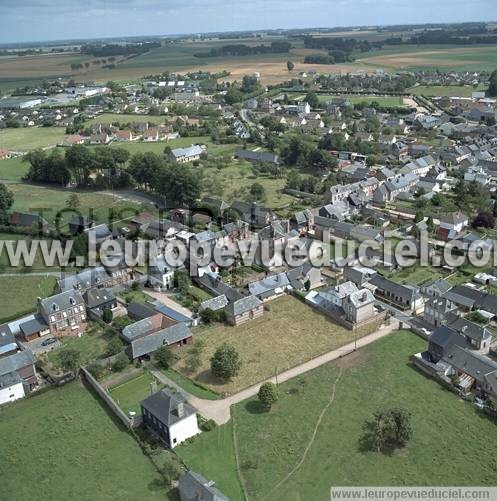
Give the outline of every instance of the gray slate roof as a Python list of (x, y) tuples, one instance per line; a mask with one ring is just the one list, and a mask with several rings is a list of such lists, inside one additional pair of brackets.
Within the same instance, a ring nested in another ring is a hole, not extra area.
[(179, 479), (179, 488), (181, 499), (184, 501), (229, 501), (229, 499), (220, 491), (215, 487), (213, 481), (209, 481), (199, 474), (192, 471), (187, 471), (182, 474)]
[(41, 300), (41, 307), (48, 315), (56, 311), (62, 311), (74, 306), (81, 305), (85, 304), (82, 296), (79, 291), (73, 290), (69, 290), (64, 292), (57, 294)]
[(219, 296), (205, 300), (200, 304), (199, 309), (201, 311), (206, 309), (210, 309), (214, 311), (220, 310), (227, 306), (228, 300), (224, 294)]
[[(164, 424), (168, 427), (191, 415), (196, 413), (196, 409), (185, 401), (179, 394), (174, 393), (168, 389), (164, 389), (158, 392), (157, 392), (140, 402), (141, 406), (148, 411)], [(178, 404), (183, 403), (184, 413), (182, 418), (178, 414)]]
[(237, 316), (247, 312), (261, 305), (263, 303), (255, 296), (250, 296), (244, 297), (235, 301), (231, 302), (225, 309), (227, 313), (233, 316)]
[(14, 354), (1, 358), (0, 359), (0, 376), (11, 373), (20, 369), (28, 366), (34, 364), (35, 360), (32, 352), (28, 349), (29, 350), (20, 351)]
[(153, 333), (146, 335), (131, 342), (131, 354), (133, 359), (153, 352), (162, 346), (167, 346), (179, 342), (192, 336), (190, 329), (183, 323), (179, 323)]

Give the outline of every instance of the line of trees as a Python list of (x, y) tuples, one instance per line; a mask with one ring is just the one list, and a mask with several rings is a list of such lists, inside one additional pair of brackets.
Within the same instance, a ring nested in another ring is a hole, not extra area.
[(284, 41), (274, 41), (269, 45), (264, 45), (250, 46), (243, 44), (232, 44), (210, 49), (210, 51), (206, 52), (197, 53), (193, 56), (200, 58), (216, 57), (239, 56), (245, 56), (276, 53), (288, 53), (292, 47), (291, 43)]

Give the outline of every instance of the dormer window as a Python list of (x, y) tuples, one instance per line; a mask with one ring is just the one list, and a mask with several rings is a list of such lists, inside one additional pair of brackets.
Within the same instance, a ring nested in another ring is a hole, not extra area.
[(53, 303), (52, 306), (52, 311), (54, 311), (54, 312), (59, 310), (59, 308), (57, 304), (55, 303)]
[(71, 305), (75, 305), (76, 303), (75, 299), (72, 297), (71, 296), (70, 301)]

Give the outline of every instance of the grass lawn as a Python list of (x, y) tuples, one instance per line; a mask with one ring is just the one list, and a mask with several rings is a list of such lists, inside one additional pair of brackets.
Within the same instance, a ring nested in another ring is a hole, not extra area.
[(163, 369), (162, 372), (173, 381), (186, 391), (191, 394), (201, 399), (214, 400), (221, 398), (219, 394), (218, 394), (213, 391), (203, 387), (176, 371), (171, 369)]
[(244, 501), (245, 499), (237, 476), (235, 454), (234, 450), (232, 420), (227, 424), (216, 428), (209, 432), (205, 432), (197, 436), (189, 444), (182, 444), (175, 449), (176, 453), (180, 456), (189, 469), (200, 473), (210, 480), (214, 480), (216, 486), (232, 501)]
[(32, 276), (28, 275), (8, 276), (2, 276), (0, 273), (0, 322), (4, 322), (8, 319), (13, 319), (19, 316), (30, 313), (36, 310), (36, 303), (37, 297), (46, 297), (53, 294), (56, 281), (55, 277), (49, 276)]
[[(494, 442), (488, 438), (495, 434), (495, 422), (478, 414), (474, 407), (412, 368), (408, 362), (410, 355), (426, 348), (426, 343), (409, 331), (398, 331), (347, 357), (321, 367), (279, 387), (279, 400), (269, 413), (262, 411), (256, 397), (236, 405), (233, 410), (240, 466), (250, 500), (266, 499), (292, 501), (307, 499), (329, 499), (330, 485), (392, 485), (396, 486), (463, 485), (496, 485), (497, 473)], [(363, 425), (377, 409), (400, 405), (412, 414), (413, 437), (406, 448), (389, 454), (374, 453), (362, 445)], [(283, 480), (300, 461), (316, 427), (318, 417), (329, 401), (340, 370), (341, 378), (337, 384), (334, 400), (324, 413), (314, 439), (302, 464), (289, 478)], [(203, 449), (214, 447), (216, 438), (205, 433)], [(203, 459), (202, 455), (196, 459), (199, 469)], [(479, 464), (478, 468), (468, 468), (468, 464)], [(225, 469), (230, 468), (230, 462), (226, 462)]]
[(141, 401), (151, 395), (151, 383), (156, 382), (158, 391), (162, 386), (156, 379), (155, 377), (148, 372), (145, 372), (134, 378), (123, 383), (110, 388), (109, 392), (114, 399), (124, 412), (127, 414), (131, 411), (133, 411), (140, 415), (140, 401)]
[(22, 127), (24, 128), (0, 129), (0, 145), (4, 148), (15, 151), (26, 151), (49, 146), (54, 146), (60, 142), (64, 137), (65, 131), (65, 127)]
[(13, 158), (0, 160), (0, 180), (9, 180), (20, 181), (23, 176), (28, 172), (29, 168), (29, 164), (22, 161), (23, 157), (22, 156)]
[(162, 155), (166, 146), (169, 146), (171, 149), (185, 147), (195, 144), (204, 144), (207, 148), (207, 154), (211, 156), (228, 155), (233, 154), (235, 150), (239, 148), (240, 144), (214, 144), (209, 136), (193, 136), (191, 137), (184, 137), (167, 141), (151, 142), (115, 142), (108, 146), (96, 146), (99, 147), (116, 147), (128, 150), (131, 154), (147, 152), (153, 152), (157, 154)]
[(96, 396), (81, 386), (79, 382), (73, 382), (63, 387), (26, 399), (0, 411), (0, 434), (3, 446), (3, 451), (0, 472), (3, 479), (2, 499), (66, 499), (70, 492), (70, 498), (76, 500), (141, 499), (160, 500), (167, 499), (167, 491), (161, 484), (159, 475), (133, 439), (108, 413)]
[(272, 208), (281, 208), (287, 206), (296, 200), (296, 199), (281, 192), (286, 186), (286, 178), (273, 178), (264, 175), (254, 176), (250, 164), (244, 161), (234, 161), (224, 168), (220, 169), (209, 167), (201, 169), (204, 180), (204, 194), (222, 196), (225, 200), (232, 201), (236, 199), (241, 199), (248, 194), (251, 185), (257, 182), (264, 186), (266, 200), (265, 198), (264, 204)]
[(421, 266), (417, 265), (415, 266), (407, 267), (400, 270), (396, 270), (387, 275), (395, 282), (403, 284), (420, 285), (432, 279), (443, 278), (445, 275), (441, 269), (434, 268), (429, 266)]
[(83, 335), (79, 338), (75, 337), (65, 337), (61, 338), (62, 346), (52, 350), (47, 353), (47, 356), (49, 363), (56, 367), (59, 367), (59, 361), (58, 356), (61, 350), (65, 348), (71, 348), (77, 350), (81, 356), (80, 361), (81, 365), (87, 365), (93, 361), (103, 356), (108, 344), (108, 338), (102, 329), (98, 324), (89, 324), (87, 329)]
[[(173, 368), (216, 392), (227, 392), (232, 393), (301, 363), (325, 352), (330, 351), (354, 340), (353, 333), (333, 323), (310, 307), (292, 296), (285, 296), (269, 302), (271, 311), (266, 313), (260, 318), (237, 327), (218, 324), (212, 327), (204, 327), (194, 330), (194, 335), (206, 343), (200, 355), (201, 365), (192, 375), (187, 371), (185, 361), (188, 356), (188, 350), (182, 349), (176, 350), (180, 358)], [(242, 367), (238, 376), (227, 382), (217, 380), (211, 374), (209, 360), (217, 348), (225, 342), (232, 344), (239, 353), (242, 361)]]
[(94, 192), (78, 190), (68, 190), (63, 188), (25, 184), (14, 184), (7, 187), (14, 193), (14, 202), (12, 210), (23, 211), (27, 212), (31, 210), (35, 212), (43, 209), (44, 218), (50, 223), (54, 223), (57, 211), (66, 207), (66, 202), (71, 193), (77, 193), (80, 202), (80, 206), (79, 210), (84, 214), (88, 214), (91, 209), (97, 223), (109, 223), (112, 209), (117, 219), (127, 218), (134, 214), (131, 211), (139, 207), (138, 204), (115, 199), (109, 194), (101, 192)]

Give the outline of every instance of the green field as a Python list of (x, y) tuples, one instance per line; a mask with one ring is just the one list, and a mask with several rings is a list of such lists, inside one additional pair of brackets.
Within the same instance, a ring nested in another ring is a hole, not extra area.
[[(151, 383), (157, 382), (156, 378), (147, 372), (145, 372), (130, 380), (110, 388), (109, 392), (116, 402), (127, 415), (131, 411), (140, 414), (140, 402), (146, 398), (151, 394)], [(157, 384), (157, 391), (161, 388), (162, 384)]]
[(56, 281), (55, 277), (49, 276), (33, 276), (20, 274), (16, 276), (2, 276), (0, 273), (0, 322), (13, 319), (32, 312), (36, 310), (37, 297), (46, 297), (53, 294)]
[[(495, 433), (495, 422), (478, 414), (473, 406), (460, 400), (453, 394), (412, 368), (408, 362), (410, 355), (426, 348), (426, 343), (408, 331), (399, 331), (346, 358), (326, 365), (279, 386), (280, 398), (269, 413), (262, 412), (256, 397), (236, 405), (233, 413), (242, 475), (251, 500), (267, 499), (291, 501), (328, 499), (330, 485), (394, 485), (398, 486), (461, 485), (496, 485), (497, 479), (493, 441), (488, 439)], [(405, 449), (386, 454), (372, 452), (362, 446), (363, 426), (376, 410), (391, 406), (400, 406), (412, 413), (413, 438)], [(284, 479), (301, 460), (304, 449), (308, 446), (319, 415), (327, 404), (341, 370), (334, 400), (325, 412), (304, 461), (288, 478)], [(205, 434), (210, 443), (202, 445), (204, 449), (213, 448), (216, 438)], [(199, 446), (197, 464), (205, 459)], [(468, 464), (478, 464), (479, 468), (468, 468)]]
[(402, 97), (396, 96), (354, 95), (344, 95), (322, 94), (318, 94), (319, 101), (324, 102), (328, 101), (334, 98), (344, 98), (348, 100), (353, 104), (357, 104), (361, 103), (370, 104), (374, 102), (378, 103), (380, 106), (389, 107), (395, 107), (404, 106)]
[(0, 160), (0, 180), (20, 181), (23, 176), (27, 173), (29, 169), (29, 165), (27, 162), (23, 162), (23, 157), (15, 157), (17, 158), (6, 159)]
[[(187, 346), (176, 351), (180, 358), (173, 368), (186, 376), (219, 393), (224, 392), (232, 393), (249, 386), (328, 351), (338, 348), (354, 340), (354, 334), (346, 329), (335, 324), (309, 306), (291, 296), (285, 296), (269, 302), (270, 311), (264, 313), (263, 317), (236, 327), (218, 324), (212, 327), (202, 327), (193, 331), (196, 337), (203, 340), (205, 345), (200, 354), (201, 366), (191, 374), (186, 367), (188, 352)], [(220, 381), (213, 377), (210, 371), (210, 359), (216, 349), (225, 342), (232, 344), (239, 353), (242, 363), (240, 373), (230, 381)], [(368, 332), (358, 331), (358, 337)]]
[(141, 499), (160, 500), (169, 499), (157, 472), (132, 438), (109, 413), (95, 396), (77, 382), (58, 388), (19, 402), (12, 406), (0, 410), (0, 433), (3, 451), (0, 471), (3, 481), (1, 497), (6, 500), (23, 499), (72, 499), (78, 500)]
[(65, 134), (65, 127), (24, 127), (18, 128), (0, 129), (0, 147), (15, 151), (25, 151), (57, 145), (63, 138)]
[(189, 469), (200, 473), (210, 480), (214, 480), (216, 486), (232, 501), (244, 501), (245, 499), (237, 475), (235, 454), (233, 440), (232, 421), (227, 424), (216, 428), (212, 431), (203, 433), (197, 436), (188, 444), (182, 444), (175, 449), (176, 453), (180, 456)]
[(97, 223), (109, 222), (109, 216), (112, 208), (118, 216), (122, 210), (121, 218), (129, 217), (131, 213), (123, 210), (127, 208), (134, 209), (139, 207), (138, 204), (121, 201), (110, 194), (101, 192), (94, 192), (79, 190), (68, 190), (64, 188), (59, 188), (51, 186), (42, 186), (26, 184), (13, 184), (8, 186), (8, 189), (12, 191), (14, 195), (14, 202), (12, 210), (17, 211), (24, 211), (44, 209), (44, 217), (49, 223), (53, 223), (55, 219), (57, 211), (66, 207), (66, 202), (71, 193), (77, 193), (80, 202), (80, 206), (79, 210), (85, 214), (88, 214), (89, 208), (93, 210), (94, 218)]
[(134, 122), (135, 123), (141, 123), (146, 122), (154, 124), (162, 124), (166, 121), (166, 117), (164, 116), (141, 115), (137, 114), (127, 114), (107, 113), (103, 113), (88, 121), (89, 124), (108, 123), (118, 123), (122, 124)]
[(431, 86), (419, 85), (421, 86), (412, 87), (406, 91), (414, 95), (437, 96), (441, 97), (445, 96), (452, 97), (471, 97), (472, 93), (476, 91), (486, 90), (481, 86), (476, 87), (464, 85), (466, 86), (441, 86), (443, 85), (437, 86), (435, 85)]

